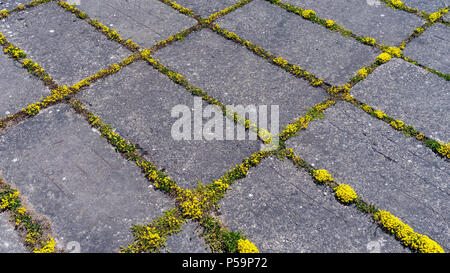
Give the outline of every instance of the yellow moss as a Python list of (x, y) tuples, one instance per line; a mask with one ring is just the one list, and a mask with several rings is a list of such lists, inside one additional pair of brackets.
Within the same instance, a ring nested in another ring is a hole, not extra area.
[(326, 26), (329, 28), (333, 27), (335, 25), (335, 21), (331, 20), (327, 20), (326, 22)]
[(314, 177), (317, 181), (322, 182), (332, 182), (334, 180), (332, 176), (331, 175), (327, 170), (323, 169), (319, 170), (315, 170), (313, 174)]
[(374, 111), (374, 114), (380, 119), (386, 118), (387, 116), (385, 113), (379, 110), (375, 110), (377, 111)]
[(383, 64), (390, 60), (393, 57), (388, 53), (384, 52), (382, 53), (377, 57), (376, 62), (379, 64)]
[(376, 41), (374, 38), (368, 37), (366, 37), (362, 39), (363, 43), (370, 45), (375, 45)]
[(368, 76), (368, 71), (366, 67), (361, 68), (359, 71), (358, 69), (357, 76), (358, 76), (362, 78), (364, 78)]
[(239, 239), (238, 242), (238, 252), (241, 253), (259, 253), (259, 251), (255, 245), (247, 239), (243, 240), (244, 239)]
[(335, 194), (336, 192), (336, 197), (342, 202), (347, 204), (352, 202), (357, 198), (357, 194), (356, 193), (349, 185), (345, 184), (342, 184), (334, 188)]
[(399, 8), (403, 6), (403, 2), (400, 0), (391, 0), (391, 4), (396, 7)]
[(56, 244), (53, 238), (49, 237), (49, 238), (46, 242), (44, 246), (40, 249), (36, 249), (32, 252), (37, 253), (52, 253), (56, 250), (55, 249)]
[(440, 148), (437, 149), (438, 152), (445, 157), (449, 158), (450, 160), (450, 143), (445, 144), (442, 142), (438, 142), (441, 144)]
[(316, 12), (312, 10), (304, 10), (303, 12), (302, 10), (302, 15), (304, 18), (309, 19), (316, 15)]
[(396, 57), (401, 57), (402, 51), (400, 48), (396, 47), (389, 47), (383, 51), (385, 51), (385, 52), (390, 54), (391, 56)]
[(387, 230), (393, 234), (407, 246), (418, 251), (422, 253), (445, 253), (441, 246), (431, 239), (425, 235), (422, 235), (414, 232), (412, 228), (405, 224), (396, 217), (387, 211), (379, 211), (373, 216), (375, 220), (380, 222)]
[(7, 10), (5, 9), (4, 9), (0, 11), (0, 19), (3, 18), (10, 16), (9, 15)]

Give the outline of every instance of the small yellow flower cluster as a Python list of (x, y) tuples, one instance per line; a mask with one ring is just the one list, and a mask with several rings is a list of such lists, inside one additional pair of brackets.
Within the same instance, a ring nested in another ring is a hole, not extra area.
[(310, 19), (314, 17), (316, 14), (316, 12), (312, 10), (303, 10), (301, 16), (302, 14), (302, 17), (306, 19)]
[(40, 103), (35, 103), (37, 104), (32, 104), (22, 109), (26, 113), (30, 116), (34, 116), (38, 114), (40, 111)]
[(259, 251), (255, 245), (247, 239), (243, 240), (244, 239), (239, 239), (238, 242), (238, 252), (241, 253), (259, 253)]
[(178, 194), (177, 200), (184, 217), (190, 218), (196, 220), (200, 219), (205, 209), (209, 208), (210, 203), (207, 196), (206, 192), (199, 190), (185, 190), (180, 188)]
[(324, 182), (332, 182), (334, 179), (328, 171), (324, 169), (320, 169), (322, 170), (314, 170), (313, 175), (315, 179), (319, 182), (323, 183)]
[(19, 49), (19, 48), (13, 45), (8, 45), (10, 46), (4, 49), (4, 53), (5, 53), (9, 55), (13, 58), (16, 59), (20, 59), (26, 57), (26, 55), (24, 51)]
[(373, 112), (372, 106), (371, 108), (369, 105), (367, 105), (363, 104), (361, 107), (364, 111), (368, 113)]
[(10, 16), (9, 15), (7, 10), (5, 9), (1, 10), (0, 11), (0, 19), (3, 18)]
[(37, 249), (36, 249), (32, 252), (37, 253), (54, 253), (56, 244), (53, 238), (49, 236), (48, 240), (46, 241), (44, 246), (41, 247), (43, 248)]
[(404, 123), (403, 121), (399, 120), (394, 120), (390, 122), (390, 125), (394, 128), (398, 130), (402, 130), (403, 129), (405, 124)]
[(444, 144), (446, 143), (440, 142), (438, 143), (441, 144), (440, 148), (437, 149), (438, 152), (445, 157), (449, 158), (450, 160), (450, 143)]
[(379, 110), (377, 110), (373, 111), (373, 112), (377, 118), (382, 119), (386, 118), (387, 116), (385, 113)]
[(389, 61), (392, 57), (389, 53), (384, 52), (382, 53), (377, 57), (376, 62), (378, 64), (383, 64)]
[(349, 185), (345, 184), (342, 184), (332, 189), (335, 191), (336, 195), (337, 198), (342, 202), (346, 204), (348, 204), (352, 202), (357, 198), (357, 194), (356, 193)]
[(389, 54), (394, 57), (401, 57), (402, 51), (400, 48), (396, 47), (388, 47), (383, 51)]
[(375, 45), (376, 41), (376, 39), (370, 37), (366, 37), (361, 40), (364, 44), (370, 45), (374, 46), (372, 45)]
[(327, 20), (326, 22), (326, 26), (329, 28), (331, 28), (336, 25), (335, 21), (331, 20)]
[(424, 28), (423, 27), (419, 27), (414, 30), (414, 35), (418, 36), (419, 35), (423, 33), (424, 32)]
[(351, 84), (348, 83), (342, 86), (332, 86), (328, 88), (328, 93), (333, 95), (341, 92), (343, 93), (347, 93), (349, 92), (351, 88)]
[(440, 9), (438, 12), (432, 13), (429, 15), (428, 20), (433, 23), (434, 22), (441, 18), (443, 16), (447, 13), (448, 13), (448, 9)]
[(24, 10), (25, 8), (26, 7), (22, 5), (18, 5), (17, 8), (19, 10)]
[(405, 224), (396, 217), (387, 211), (379, 211), (373, 216), (375, 221), (379, 221), (387, 230), (393, 234), (407, 246), (422, 253), (444, 253), (444, 250), (437, 243), (426, 236), (414, 232), (414, 230), (409, 226)]
[(399, 8), (403, 6), (404, 5), (402, 1), (400, 0), (391, 0), (391, 4), (396, 7)]
[(1, 32), (0, 35), (0, 43), (1, 45), (5, 45), (7, 42), (5, 37)]
[(45, 70), (37, 63), (29, 59), (25, 59), (22, 65), (23, 67), (27, 69), (30, 73), (40, 75), (45, 74)]
[(280, 66), (284, 68), (285, 67), (288, 65), (288, 61), (286, 60), (281, 57), (276, 57), (278, 58), (274, 58), (273, 61), (274, 63), (279, 65)]
[(361, 68), (361, 69), (357, 71), (357, 76), (363, 79), (368, 76), (368, 71), (366, 67), (365, 67)]
[(13, 206), (17, 205), (19, 201), (18, 200), (19, 192), (17, 191), (12, 191), (14, 192), (5, 195), (1, 198), (0, 203), (0, 210), (4, 210), (13, 208)]
[(140, 47), (130, 39), (129, 39), (124, 42), (124, 45), (132, 51), (134, 52), (138, 50), (139, 50)]

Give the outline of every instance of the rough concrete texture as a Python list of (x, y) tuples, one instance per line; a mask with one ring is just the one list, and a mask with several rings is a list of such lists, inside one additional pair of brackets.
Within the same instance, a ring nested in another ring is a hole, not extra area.
[(387, 124), (366, 114), (362, 109), (358, 109), (347, 103), (342, 102), (325, 112), (326, 119), (312, 123), (308, 129), (288, 141), (288, 146), (294, 148), (295, 153), (318, 169), (327, 169), (342, 183), (348, 184), (365, 200), (376, 205), (380, 209), (389, 211), (401, 219), (418, 233), (425, 234), (439, 243), (448, 251), (450, 247), (450, 241), (448, 235), (450, 231), (448, 224), (450, 216), (448, 209), (449, 201), (448, 196), (449, 192), (448, 181), (450, 181), (450, 162), (436, 155), (429, 149), (420, 144), (414, 138), (407, 138), (400, 132), (394, 130)]
[(90, 76), (112, 64), (118, 63), (132, 53), (120, 45), (110, 40), (86, 22), (80, 20), (73, 14), (66, 11), (55, 3), (49, 3), (40, 5), (29, 10), (13, 14), (0, 23), (0, 32), (4, 34), (8, 40), (26, 52), (29, 58), (38, 63), (49, 73), (58, 84), (70, 86)]
[[(409, 37), (414, 29), (424, 24), (424, 20), (413, 14), (392, 9), (381, 2), (377, 0), (368, 1), (364, 0), (335, 0), (331, 1), (323, 0), (287, 0), (286, 2), (305, 9), (311, 9), (315, 11), (320, 18), (333, 20), (342, 24), (343, 27), (362, 37), (371, 37), (375, 39), (380, 43), (393, 46), (401, 44), (401, 41)], [(397, 27), (392, 27), (394, 25)]]
[(435, 24), (423, 34), (409, 43), (405, 49), (404, 54), (421, 64), (445, 74), (450, 74), (450, 51), (449, 40), (450, 32), (449, 27), (442, 24)]
[(277, 56), (281, 56), (293, 64), (299, 65), (318, 77), (323, 78), (332, 84), (339, 85), (345, 84), (361, 66), (370, 64), (380, 52), (373, 48), (359, 43), (352, 39), (347, 38), (335, 32), (331, 32), (325, 28), (304, 19), (300, 16), (273, 5), (266, 1), (254, 1), (218, 20), (218, 25), (259, 46), (271, 52)]
[(49, 218), (55, 231), (55, 239), (62, 248), (75, 242), (79, 244), (81, 252), (118, 252), (120, 246), (125, 246), (133, 240), (130, 230), (132, 224), (147, 224), (171, 206), (171, 201), (160, 192), (156, 192), (134, 164), (125, 160), (109, 146), (106, 141), (90, 128), (89, 124), (67, 106), (55, 106), (16, 127), (0, 137), (0, 170), (7, 181), (13, 184), (25, 197), (36, 212)]
[[(122, 137), (136, 145), (138, 153), (175, 181), (183, 190), (190, 190), (218, 179), (263, 147), (256, 135), (222, 114), (222, 109), (201, 100), (197, 87), (221, 105), (247, 107), (247, 118), (274, 133), (308, 112), (313, 119), (306, 128), (282, 143), (317, 169), (327, 169), (338, 183), (348, 183), (363, 200), (393, 214), (417, 232), (428, 236), (448, 252), (450, 248), (449, 201), (450, 162), (444, 144), (439, 151), (430, 148), (337, 96), (330, 97), (329, 87), (346, 85), (361, 68), (374, 64), (382, 49), (358, 41), (264, 0), (254, 0), (230, 12), (229, 8), (240, 0), (110, 0), (67, 0), (108, 28), (115, 29), (121, 37), (140, 45), (142, 57), (150, 56), (183, 77), (161, 67), (157, 70), (142, 58), (133, 60), (81, 89), (69, 99), (78, 99), (86, 109), (112, 127)], [(173, 191), (168, 195), (156, 190), (153, 183), (132, 160), (128, 161), (79, 113), (72, 109), (65, 98), (49, 108), (41, 107), (36, 116), (17, 115), (3, 119), (50, 93), (43, 82), (21, 67), (24, 58), (15, 61), (3, 53), (0, 57), (0, 173), (8, 184), (19, 190), (26, 209), (47, 220), (51, 226), (57, 249), (69, 252), (115, 252), (133, 242), (131, 227), (155, 222), (169, 208), (177, 208), (176, 214), (186, 217), (181, 231), (168, 237), (165, 247), (156, 251), (176, 253), (209, 253), (231, 239), (209, 245), (199, 221), (191, 219), (175, 198), (190, 191)], [(260, 252), (356, 252), (409, 253), (417, 250), (408, 248), (373, 220), (371, 214), (361, 212), (354, 204), (344, 205), (337, 200), (331, 188), (315, 184), (310, 174), (294, 166), (290, 160), (269, 157), (250, 169), (246, 178), (236, 179), (219, 203), (220, 207), (202, 213), (216, 215), (224, 230), (239, 232), (256, 245)], [(320, 18), (333, 20), (358, 36), (369, 36), (386, 45), (396, 46), (409, 37), (404, 54), (418, 63), (392, 58), (351, 88), (350, 94), (360, 101), (403, 121), (433, 140), (449, 141), (448, 27), (441, 19), (417, 37), (409, 36), (415, 28), (425, 23), (421, 16), (387, 7), (378, 0), (282, 0), (300, 7), (314, 10)], [(23, 1), (1, 0), (0, 15), (1, 50), (11, 42), (44, 68), (57, 84), (70, 86), (130, 56), (130, 50), (53, 1), (13, 11)], [(301, 79), (246, 47), (213, 31), (213, 25), (200, 24), (193, 18), (204, 19), (215, 13), (221, 14), (214, 23), (324, 80), (318, 88)], [(0, 252), (27, 252), (21, 233), (8, 221), (9, 209), (0, 212)], [(447, 0), (402, 0), (406, 4), (431, 13), (449, 4)], [(327, 99), (337, 100), (322, 116), (309, 108)], [(193, 88), (188, 90), (176, 81), (185, 79)], [(191, 17), (180, 12), (185, 7), (196, 13)], [(166, 39), (182, 32), (184, 36), (166, 43)], [(277, 108), (279, 128), (275, 128), (276, 115), (271, 116)], [(235, 170), (241, 172), (238, 177), (247, 171), (245, 167)], [(197, 203), (185, 203), (186, 207), (194, 208)], [(251, 109), (260, 110), (254, 118)]]
[(121, 0), (82, 0), (77, 7), (87, 13), (92, 19), (96, 19), (110, 27), (116, 29), (123, 39), (131, 39), (136, 43), (144, 47), (150, 47), (162, 40), (163, 40), (196, 24), (196, 20), (180, 14), (170, 7), (158, 1), (135, 0), (130, 2)]
[(445, 142), (449, 142), (450, 122), (450, 115), (446, 114), (450, 112), (450, 83), (436, 75), (400, 59), (395, 59), (383, 65), (373, 73), (364, 81), (356, 85), (351, 92), (357, 99), (372, 106), (384, 112), (388, 115), (403, 121), (407, 124), (411, 125), (417, 130), (432, 138)]
[(1, 54), (0, 57), (0, 75), (2, 75), (0, 79), (1, 90), (0, 95), (0, 118), (13, 114), (19, 111), (24, 107), (37, 101), (42, 97), (50, 94), (50, 92), (40, 80), (30, 74), (16, 62), (5, 55)]
[(262, 252), (327, 253), (376, 252), (409, 252), (393, 238), (384, 233), (372, 222), (368, 216), (361, 213), (354, 207), (343, 206), (338, 203), (329, 189), (322, 186), (315, 185), (310, 175), (304, 171), (295, 167), (291, 162), (270, 158), (263, 161), (259, 166), (252, 170), (247, 177), (234, 184), (221, 204), (220, 211), (225, 222), (227, 222), (234, 231), (243, 231), (257, 246)]
[(0, 253), (26, 253), (27, 251), (23, 245), (23, 243), (14, 229), (14, 225), (10, 222), (8, 213), (0, 213)]
[[(184, 41), (165, 48), (157, 52), (154, 57), (184, 76), (194, 85), (205, 91), (211, 96), (228, 105), (242, 105), (245, 101), (245, 105), (265, 105), (269, 106), (275, 105), (279, 106), (280, 126), (284, 127), (305, 113), (307, 109), (327, 98), (327, 93), (322, 89), (312, 87), (305, 81), (287, 73), (281, 68), (274, 66), (240, 46), (206, 29), (189, 36)], [(270, 106), (267, 115), (270, 120)], [(266, 128), (270, 129), (270, 122)]]
[[(187, 130), (190, 140), (177, 140), (172, 133), (179, 118), (191, 116), (188, 120), (193, 132), (196, 128), (194, 108), (195, 104), (194, 97), (184, 88), (174, 83), (166, 76), (160, 73), (147, 63), (142, 61), (129, 66), (108, 78), (93, 84), (91, 88), (80, 94), (79, 98), (88, 105), (88, 109), (99, 115), (106, 122), (110, 123), (123, 136), (141, 147), (149, 154), (148, 160), (163, 169), (182, 187), (195, 188), (199, 182), (208, 183), (224, 175), (226, 171), (260, 149), (261, 143), (246, 136), (244, 140), (233, 139), (229, 140), (207, 140), (203, 137), (197, 140), (191, 130)], [(205, 110), (208, 106), (197, 97), (200, 101), (199, 111)], [(177, 112), (180, 107), (190, 111), (182, 115)], [(205, 124), (210, 119), (205, 118), (198, 123)], [(221, 117), (222, 123), (226, 126), (226, 118)], [(222, 116), (222, 112), (218, 110), (218, 114)], [(237, 132), (233, 124), (232, 129)]]

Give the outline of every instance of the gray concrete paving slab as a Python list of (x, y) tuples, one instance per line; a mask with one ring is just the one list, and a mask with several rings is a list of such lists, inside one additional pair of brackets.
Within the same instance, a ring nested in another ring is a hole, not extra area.
[(65, 85), (72, 85), (90, 76), (112, 64), (118, 63), (131, 54), (131, 51), (112, 41), (86, 22), (80, 20), (73, 14), (64, 10), (55, 3), (46, 3), (28, 10), (10, 15), (4, 22), (0, 22), (0, 32), (4, 34), (8, 40), (26, 52), (29, 58), (38, 63), (49, 73), (58, 84)]
[[(375, 39), (380, 43), (393, 46), (401, 44), (401, 41), (409, 37), (414, 29), (424, 24), (425, 21), (417, 16), (406, 12), (395, 10), (387, 6), (383, 3), (375, 0), (371, 1), (361, 0), (336, 0), (332, 1), (322, 0), (287, 0), (286, 2), (299, 7), (314, 10), (320, 18), (333, 20), (340, 24), (345, 28), (362, 37), (371, 37)], [(392, 27), (394, 25), (397, 27)]]
[(162, 193), (154, 190), (135, 164), (126, 160), (111, 147), (98, 134), (91, 129), (88, 123), (67, 106), (55, 106), (44, 111), (34, 118), (26, 121), (0, 137), (0, 169), (7, 182), (15, 186), (27, 200), (33, 210), (40, 214), (49, 218), (54, 229), (57, 246), (63, 249), (72, 242), (79, 244), (81, 252), (118, 252), (120, 247), (128, 244), (133, 238), (131, 231), (132, 224), (145, 224), (151, 221), (174, 204)]
[(372, 47), (366, 46), (352, 39), (347, 38), (336, 32), (331, 32), (327, 29), (304, 19), (298, 15), (287, 11), (266, 1), (254, 1), (220, 19), (216, 22), (219, 26), (235, 33), (239, 36), (271, 52), (277, 56), (281, 56), (289, 62), (300, 66), (316, 76), (324, 79), (331, 84), (340, 85), (347, 83), (357, 70), (372, 63), (380, 52)]
[(450, 111), (450, 83), (444, 79), (415, 65), (409, 63), (400, 59), (394, 59), (376, 70), (364, 81), (359, 83), (351, 90), (351, 94), (361, 101), (371, 106), (384, 112), (388, 115), (399, 120), (403, 121), (429, 137), (446, 143), (450, 141), (450, 117), (448, 114)]

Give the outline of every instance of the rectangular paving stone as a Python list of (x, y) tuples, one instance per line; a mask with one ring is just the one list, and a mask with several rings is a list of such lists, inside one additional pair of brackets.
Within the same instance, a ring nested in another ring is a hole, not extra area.
[(342, 102), (325, 111), (325, 119), (312, 122), (307, 130), (303, 131), (297, 136), (290, 139), (287, 143), (288, 147), (292, 147), (298, 155), (318, 169), (327, 169), (339, 183), (349, 184), (363, 200), (375, 204), (379, 209), (389, 211), (405, 223), (409, 225), (417, 232), (428, 236), (440, 244), (447, 253), (450, 248), (449, 232), (450, 214), (448, 208), (450, 204), (449, 199), (450, 163), (436, 154), (413, 138), (408, 138), (401, 132), (395, 130), (384, 122), (372, 117), (349, 103)]
[[(165, 169), (167, 174), (175, 180), (179, 186), (192, 188), (197, 186), (197, 180), (207, 183), (224, 175), (226, 171), (238, 164), (244, 159), (260, 149), (260, 141), (247, 138), (243, 140), (208, 140), (204, 137), (198, 140), (190, 133), (190, 140), (177, 140), (172, 133), (173, 126), (180, 122), (181, 116), (172, 117), (171, 111), (182, 108), (187, 109), (190, 117), (185, 125), (189, 126), (189, 119), (191, 122), (191, 130), (184, 129), (188, 132), (195, 130), (194, 117), (195, 113), (189, 110), (195, 107), (194, 97), (183, 87), (176, 84), (167, 77), (155, 69), (146, 62), (142, 61), (132, 64), (115, 74), (93, 84), (79, 95), (80, 100), (86, 104), (89, 110), (98, 115), (113, 126), (125, 138), (140, 146), (148, 154), (148, 159), (157, 166)], [(225, 127), (226, 122), (220, 110), (220, 116)], [(207, 105), (201, 102), (203, 111)], [(203, 125), (209, 119), (202, 119)]]
[[(305, 81), (288, 73), (283, 69), (271, 64), (239, 45), (218, 35), (207, 29), (189, 35), (182, 43), (176, 43), (156, 52), (154, 56), (163, 63), (186, 77), (191, 84), (203, 90), (226, 105), (269, 105), (275, 105), (279, 106), (280, 127), (284, 127), (305, 113), (307, 108), (311, 107), (327, 98), (327, 94), (322, 88), (314, 88)], [(270, 121), (270, 106), (267, 113)], [(270, 129), (271, 125), (265, 128)]]
[(441, 8), (445, 8), (450, 5), (450, 1), (448, 0), (403, 0), (403, 3), (408, 6), (414, 8), (431, 13), (436, 12)]
[(271, 52), (277, 56), (280, 56), (292, 63), (300, 66), (316, 76), (324, 79), (328, 82), (335, 85), (343, 85), (362, 67), (371, 64), (380, 52), (376, 49), (362, 44), (351, 38), (347, 38), (336, 32), (332, 32), (325, 28), (304, 19), (300, 16), (285, 10), (266, 1), (254, 1), (218, 20), (217, 24), (223, 28), (236, 33), (239, 36)]
[(30, 209), (50, 219), (58, 247), (65, 249), (72, 242), (79, 243), (81, 252), (118, 252), (120, 246), (125, 246), (134, 239), (130, 229), (133, 224), (147, 224), (174, 204), (164, 194), (149, 187), (149, 182), (134, 163), (126, 160), (109, 145), (98, 133), (93, 131), (87, 122), (67, 106), (60, 105), (45, 110), (33, 119), (29, 119), (0, 136), (0, 169), (6, 180), (16, 188), (32, 207)]
[(351, 94), (361, 101), (384, 112), (388, 115), (399, 120), (403, 121), (429, 137), (446, 142), (450, 142), (450, 99), (450, 83), (444, 79), (417, 66), (409, 63), (400, 59), (394, 59), (389, 62), (376, 69), (372, 74), (363, 81), (359, 83), (351, 90)]
[(20, 67), (20, 65), (6, 55), (0, 53), (0, 75), (2, 75), (0, 79), (1, 92), (0, 93), (0, 118), (13, 114), (30, 104), (37, 102), (41, 98), (47, 95), (50, 95), (50, 91), (43, 83), (40, 79), (30, 74), (27, 70)]
[(116, 42), (110, 40), (92, 26), (78, 18), (73, 14), (60, 7), (55, 3), (49, 3), (40, 5), (28, 10), (10, 15), (5, 21), (0, 23), (0, 32), (4, 34), (8, 40), (27, 53), (27, 57), (40, 64), (53, 78), (59, 85), (72, 85), (108, 66), (119, 62), (132, 53)]
[(202, 16), (200, 17), (205, 18), (217, 12), (227, 8), (228, 7), (232, 6), (237, 3), (241, 1), (239, 0), (177, 0), (176, 2), (184, 7), (189, 8), (197, 15)]
[(26, 253), (27, 251), (23, 244), (24, 242), (20, 239), (16, 230), (14, 230), (14, 225), (10, 222), (9, 218), (9, 214), (0, 212), (0, 253)]
[(220, 203), (220, 212), (225, 223), (234, 231), (242, 231), (255, 245), (263, 253), (271, 252), (282, 253), (290, 252), (297, 253), (303, 253), (308, 252), (321, 253), (402, 252), (409, 252), (395, 238), (385, 233), (366, 215), (358, 211), (355, 207), (342, 205), (338, 203), (330, 189), (315, 184), (310, 175), (303, 170), (298, 170), (290, 160), (281, 161), (274, 158), (264, 159), (256, 168), (250, 170), (247, 177), (234, 183), (228, 191), (226, 196)]
[(414, 29), (424, 24), (425, 21), (417, 16), (406, 12), (395, 10), (376, 0), (335, 0), (331, 1), (325, 0), (287, 0), (286, 2), (302, 8), (314, 10), (320, 18), (333, 20), (347, 29), (362, 37), (371, 37), (375, 39), (380, 43), (393, 46), (401, 44), (401, 41), (409, 37)]
[(442, 24), (436, 24), (428, 29), (418, 37), (412, 40), (405, 48), (403, 52), (405, 56), (409, 57), (423, 65), (434, 69), (445, 74), (450, 74), (450, 27)]
[(77, 7), (88, 14), (93, 19), (97, 19), (102, 23), (117, 30), (118, 33), (125, 39), (131, 39), (136, 43), (144, 47), (150, 47), (158, 42), (195, 25), (197, 21), (182, 14), (170, 7), (158, 1), (138, 0), (131, 1), (121, 0), (82, 0)]

